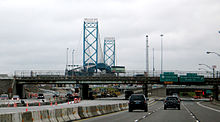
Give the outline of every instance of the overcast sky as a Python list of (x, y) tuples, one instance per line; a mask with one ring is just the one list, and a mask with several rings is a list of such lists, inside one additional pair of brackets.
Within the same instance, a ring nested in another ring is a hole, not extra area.
[(12, 73), (16, 70), (64, 70), (66, 63), (66, 48), (75, 49), (75, 64), (82, 64), (83, 22), (85, 18), (98, 18), (100, 35), (102, 45), (104, 37), (115, 37), (116, 41), (116, 49), (117, 65), (125, 65), (126, 69), (135, 70), (145, 70), (145, 47), (146, 33), (149, 37), (149, 51), (150, 69), (152, 69), (152, 48), (155, 48), (155, 66), (156, 70), (160, 70), (160, 34), (164, 34), (163, 41), (164, 55), (163, 70), (179, 70), (198, 71), (198, 68), (205, 68), (208, 70), (205, 66), (198, 66), (199, 63), (210, 65), (217, 65), (217, 69), (220, 69), (220, 59), (217, 55), (211, 54), (207, 55), (205, 51), (214, 51), (220, 54), (220, 34), (217, 32), (220, 31), (220, 0), (0, 0), (0, 73)]

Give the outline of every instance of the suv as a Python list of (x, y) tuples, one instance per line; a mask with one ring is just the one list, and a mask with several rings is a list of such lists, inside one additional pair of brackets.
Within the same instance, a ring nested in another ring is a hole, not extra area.
[(164, 110), (166, 110), (168, 108), (178, 108), (180, 111), (180, 99), (176, 96), (169, 96), (168, 98), (167, 96), (164, 102)]
[(145, 111), (146, 113), (148, 109), (147, 103), (147, 99), (146, 99), (144, 94), (132, 94), (129, 99), (129, 104), (128, 102), (129, 108), (129, 112), (131, 112), (136, 109), (140, 109)]

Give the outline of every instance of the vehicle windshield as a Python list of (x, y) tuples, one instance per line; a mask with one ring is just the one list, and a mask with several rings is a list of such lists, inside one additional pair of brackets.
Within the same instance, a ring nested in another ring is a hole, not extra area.
[(19, 98), (19, 96), (13, 96), (13, 98)]
[(144, 98), (144, 96), (142, 95), (132, 95), (131, 98), (131, 100), (143, 100)]

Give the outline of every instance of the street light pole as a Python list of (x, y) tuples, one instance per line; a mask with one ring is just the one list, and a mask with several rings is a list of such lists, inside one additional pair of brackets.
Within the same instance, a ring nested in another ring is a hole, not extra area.
[(66, 55), (66, 69), (67, 71), (68, 63), (68, 52), (69, 48), (67, 48)]
[(220, 57), (220, 54), (215, 52), (209, 52), (209, 51), (205, 53), (210, 54), (212, 53), (215, 54)]
[(163, 72), (163, 34), (159, 35), (161, 36), (161, 75)]
[(148, 35), (146, 35), (146, 75), (148, 78), (149, 72), (149, 62), (148, 49), (149, 45), (148, 44)]
[(74, 69), (74, 52), (75, 50), (73, 48), (72, 53), (72, 66)]
[(200, 64), (198, 65), (203, 65), (207, 67), (212, 70), (213, 70), (213, 78), (215, 78), (215, 68), (213, 67), (208, 66), (210, 65), (204, 64)]
[(154, 64), (154, 47), (153, 49), (153, 78), (154, 76), (155, 69)]

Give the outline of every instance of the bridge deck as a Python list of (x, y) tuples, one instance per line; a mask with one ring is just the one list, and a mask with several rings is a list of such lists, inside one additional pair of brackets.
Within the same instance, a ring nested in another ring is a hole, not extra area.
[[(14, 78), (18, 85), (19, 84), (61, 84), (59, 83), (66, 84), (107, 84), (145, 84), (143, 83), (150, 84), (165, 84), (162, 82), (160, 82), (160, 77), (136, 77), (126, 76), (120, 77), (112, 76), (114, 77), (107, 76), (109, 77), (95, 76), (89, 76), (71, 77), (61, 76), (57, 77), (51, 76), (52, 77), (49, 76), (45, 77), (14, 77)], [(179, 78), (178, 77), (178, 82), (174, 82), (170, 81), (169, 84), (178, 85), (220, 85), (220, 78), (206, 78), (205, 77), (204, 82), (179, 82)]]

